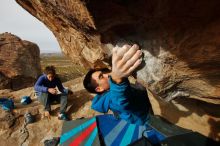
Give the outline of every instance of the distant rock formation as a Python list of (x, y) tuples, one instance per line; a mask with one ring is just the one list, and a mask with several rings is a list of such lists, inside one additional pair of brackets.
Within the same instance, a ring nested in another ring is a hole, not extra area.
[(2, 33), (4, 34), (0, 34), (0, 89), (11, 89), (16, 90), (31, 86), (33, 86), (34, 83), (41, 72), (40, 61), (40, 52), (38, 46), (34, 43), (23, 40), (12, 34), (8, 33)]
[[(98, 66), (105, 66), (105, 62), (110, 63), (111, 50), (116, 44), (120, 45), (124, 43), (138, 43), (143, 50), (144, 54), (143, 59), (143, 65), (137, 73), (137, 77), (158, 99), (159, 107), (162, 111), (158, 113), (173, 122), (197, 131), (219, 140), (220, 136), (218, 134), (220, 130), (216, 123), (220, 124), (220, 108), (216, 108), (212, 109), (212, 107), (220, 107), (220, 14), (219, 10), (220, 4), (220, 0), (214, 0), (210, 1), (204, 0), (162, 0), (94, 0), (85, 1), (75, 0), (67, 0), (63, 1), (45, 0), (40, 1), (30, 0), (16, 0), (21, 6), (44, 23), (53, 33), (56, 37), (64, 53), (77, 63), (82, 63), (85, 67)], [(178, 114), (173, 114), (166, 111), (170, 111), (174, 112), (181, 109), (189, 111), (185, 116), (185, 120)], [(205, 130), (195, 126), (196, 125), (205, 125)], [(156, 106), (156, 102), (153, 107), (156, 112)], [(187, 121), (191, 116), (193, 120)], [(202, 121), (200, 115), (204, 115)], [(193, 121), (195, 124), (188, 124)], [(177, 102), (179, 98), (182, 102)], [(217, 131), (213, 133), (213, 128)], [(173, 105), (179, 108), (173, 108)], [(192, 110), (191, 106), (194, 106)]]

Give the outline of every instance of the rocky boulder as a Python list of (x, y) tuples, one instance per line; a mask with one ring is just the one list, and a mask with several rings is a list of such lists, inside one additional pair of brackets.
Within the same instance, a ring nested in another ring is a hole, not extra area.
[(23, 40), (22, 40), (18, 37), (12, 34), (8, 33), (2, 33), (4, 34), (0, 34), (0, 89), (11, 89), (16, 90), (21, 89), (25, 87), (32, 86), (41, 72), (40, 61), (40, 52), (38, 46), (34, 43)]
[[(187, 109), (193, 113), (198, 111), (198, 115), (202, 112), (205, 116), (203, 120), (198, 116), (187, 123), (193, 122), (195, 126), (200, 120), (200, 126), (193, 128), (218, 140), (220, 136), (217, 134), (220, 130), (216, 123), (220, 121), (218, 113), (220, 108), (213, 109), (212, 114), (206, 110), (203, 111), (202, 107), (196, 106), (198, 102), (205, 106), (208, 105), (220, 107), (220, 36), (220, 12), (219, 14), (220, 0), (214, 0), (210, 1), (204, 0), (189, 0), (185, 1), (179, 0), (166, 0), (162, 1), (158, 0), (105, 0), (101, 1), (97, 0), (83, 1), (78, 0), (70, 1), (58, 1), (50, 0), (46, 1), (24, 0), (16, 0), (21, 6), (44, 23), (53, 33), (56, 37), (64, 53), (72, 58), (74, 62), (82, 64), (86, 67), (105, 66), (110, 62), (112, 47), (126, 43), (130, 44), (135, 43), (139, 44), (144, 53), (143, 62), (137, 73), (137, 77), (156, 98), (161, 100), (160, 105), (169, 105), (164, 108), (159, 106), (164, 112), (158, 113), (171, 121), (170, 117), (163, 113), (170, 108), (173, 113), (177, 109), (172, 106), (179, 103), (172, 101), (180, 99), (184, 101)], [(170, 113), (173, 117), (173, 122), (184, 126), (187, 122), (182, 123), (182, 118), (178, 115)], [(214, 134), (210, 134), (209, 130), (201, 131), (201, 125), (207, 126), (206, 129), (219, 129)], [(185, 119), (189, 118), (194, 114), (189, 114)], [(218, 118), (212, 122), (212, 117)], [(155, 110), (156, 104), (152, 106)], [(193, 105), (195, 109), (190, 108)]]

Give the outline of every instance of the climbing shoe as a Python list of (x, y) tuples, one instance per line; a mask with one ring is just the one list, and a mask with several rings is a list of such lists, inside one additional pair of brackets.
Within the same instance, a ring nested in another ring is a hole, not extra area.
[(54, 138), (47, 140), (44, 141), (44, 146), (58, 146), (60, 139), (59, 137), (54, 137)]
[(30, 114), (32, 113), (27, 113), (24, 115), (25, 121), (25, 123), (28, 124), (32, 123), (36, 120), (35, 119), (33, 115)]
[(58, 116), (58, 119), (61, 120), (69, 121), (69, 120), (68, 116), (64, 113), (60, 113)]

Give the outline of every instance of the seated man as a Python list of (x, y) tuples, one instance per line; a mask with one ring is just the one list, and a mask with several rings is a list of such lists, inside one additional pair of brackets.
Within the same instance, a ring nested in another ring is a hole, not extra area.
[[(47, 66), (45, 69), (44, 74), (40, 76), (35, 84), (34, 88), (36, 92), (37, 97), (40, 102), (40, 103), (44, 105), (44, 111), (45, 109), (44, 116), (50, 118), (51, 104), (51, 103), (55, 101), (60, 102), (61, 106), (60, 108), (60, 112), (58, 116), (58, 119), (63, 120), (68, 120), (68, 118), (65, 113), (67, 106), (67, 94), (68, 90), (64, 88), (60, 80), (56, 75), (55, 67), (53, 66)], [(62, 93), (58, 94), (56, 87), (58, 88), (58, 90)]]
[(98, 94), (93, 98), (92, 105), (93, 109), (99, 112), (106, 113), (109, 109), (116, 113), (117, 113), (118, 117), (125, 120), (130, 123), (141, 125), (145, 124), (149, 119), (149, 115), (150, 105), (149, 101), (147, 97), (147, 92), (138, 92), (138, 89), (132, 88), (127, 77), (141, 64), (141, 60), (142, 52), (137, 45), (129, 46), (125, 44), (122, 48), (117, 47), (113, 48), (112, 61), (112, 69), (111, 73), (107, 73), (105, 69), (91, 69), (86, 75), (83, 82), (84, 86), (89, 92)]

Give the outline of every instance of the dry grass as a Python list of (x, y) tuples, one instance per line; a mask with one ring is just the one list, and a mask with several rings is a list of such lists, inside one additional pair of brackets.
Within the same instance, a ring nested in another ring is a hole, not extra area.
[(47, 55), (43, 54), (45, 55), (41, 55), (41, 67), (43, 71), (46, 66), (52, 65), (56, 67), (56, 71), (60, 78), (62, 82), (63, 82), (74, 79), (85, 74), (86, 70), (81, 66), (73, 64), (70, 59), (65, 56), (58, 54), (53, 54)]

